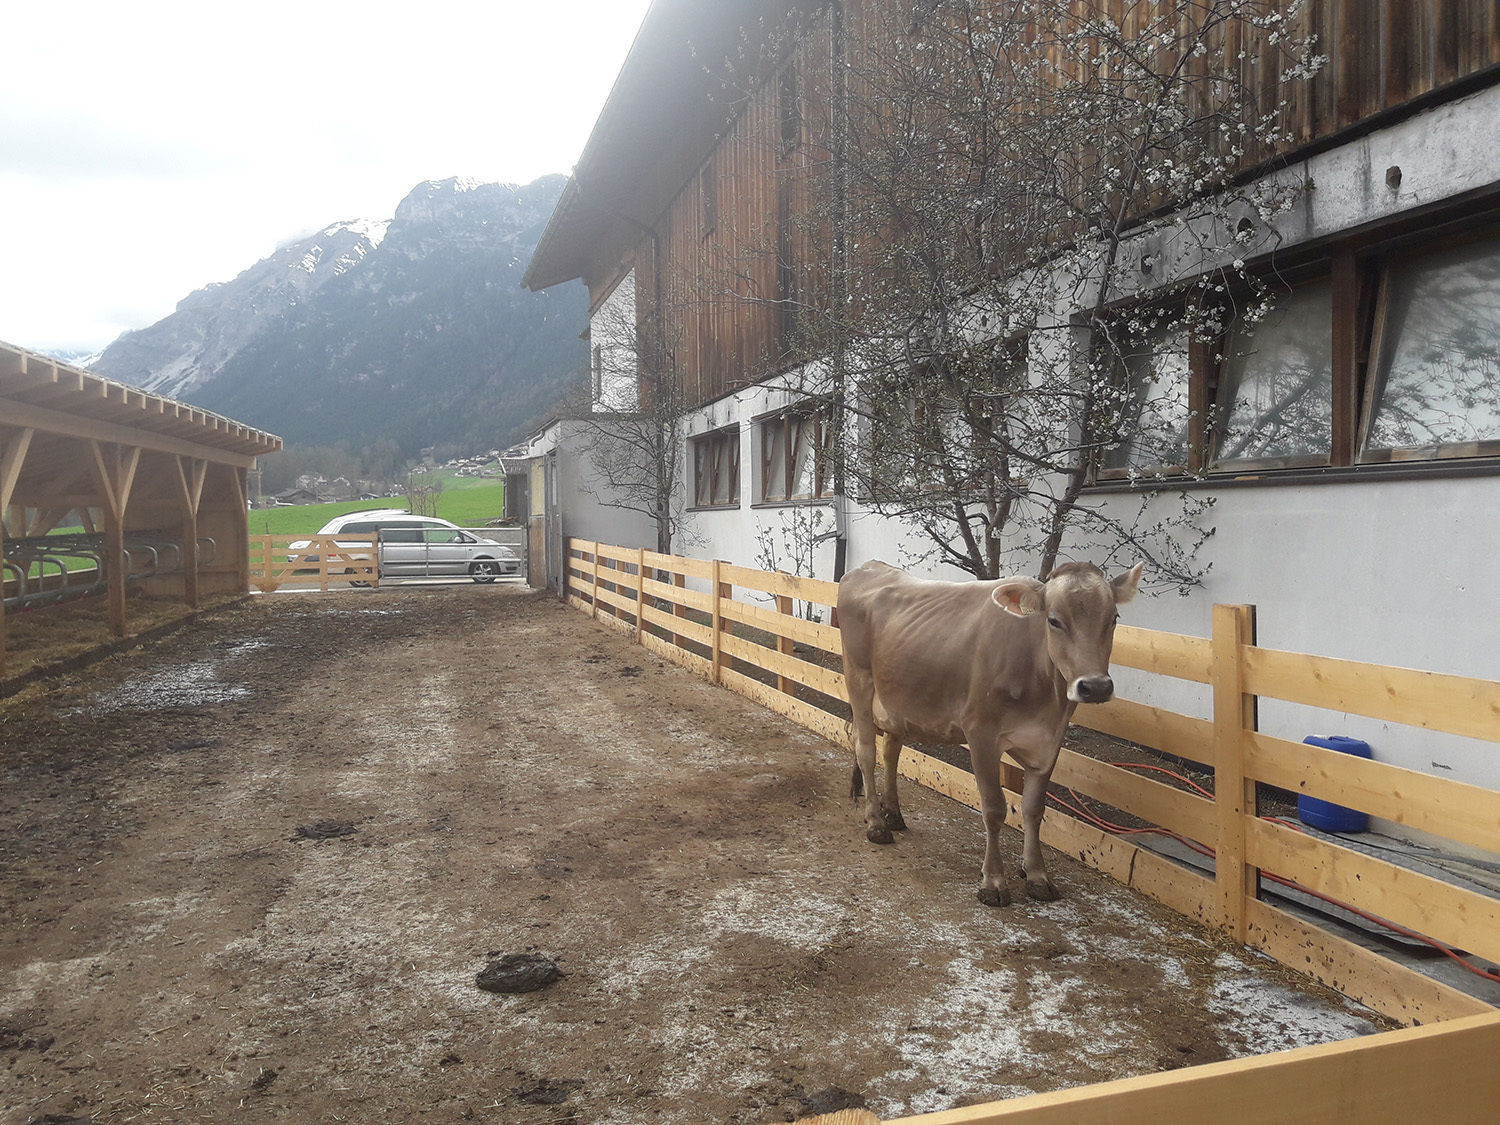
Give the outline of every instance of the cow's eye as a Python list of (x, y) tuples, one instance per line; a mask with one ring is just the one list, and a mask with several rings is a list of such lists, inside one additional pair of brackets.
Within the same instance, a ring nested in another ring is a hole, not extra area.
[(1053, 616), (1049, 616), (1047, 620), (1049, 627), (1060, 630), (1063, 628), (1063, 622), (1055, 615)]

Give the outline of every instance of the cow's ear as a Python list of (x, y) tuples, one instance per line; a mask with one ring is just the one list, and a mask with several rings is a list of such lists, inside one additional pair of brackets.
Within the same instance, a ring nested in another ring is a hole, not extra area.
[(1137, 592), (1143, 568), (1143, 564), (1137, 563), (1132, 569), (1112, 579), (1112, 584), (1116, 605), (1124, 604), (1132, 600)]
[(1043, 609), (1043, 583), (1029, 577), (1016, 576), (1001, 579), (991, 593), (991, 600), (1000, 608), (1016, 616), (1026, 616), (1038, 613)]

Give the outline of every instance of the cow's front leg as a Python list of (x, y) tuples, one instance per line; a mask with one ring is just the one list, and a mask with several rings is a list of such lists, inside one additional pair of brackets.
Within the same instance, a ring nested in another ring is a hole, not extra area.
[(977, 897), (983, 905), (998, 907), (1009, 905), (1010, 896), (1002, 877), (1004, 866), (999, 848), (999, 834), (1004, 825), (1007, 806), (1000, 775), (1001, 750), (993, 741), (970, 738), (971, 764), (979, 793), (986, 836), (986, 847)]
[(1039, 837), (1039, 831), (1045, 809), (1047, 790), (1052, 770), (1049, 766), (1046, 770), (1025, 769), (1022, 800), (1022, 811), (1024, 842), (1022, 871), (1027, 894), (1030, 898), (1043, 901), (1054, 901), (1059, 896), (1047, 874)]

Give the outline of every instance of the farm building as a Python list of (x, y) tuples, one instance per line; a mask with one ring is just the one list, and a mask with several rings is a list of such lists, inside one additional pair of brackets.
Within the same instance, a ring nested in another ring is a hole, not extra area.
[[(1112, 435), (1096, 442), (1068, 497), (1097, 521), (1135, 530), (1191, 512), (1190, 582), (1135, 603), (1130, 623), (1203, 637), (1215, 602), (1258, 605), (1258, 642), (1273, 648), (1496, 680), (1500, 667), (1491, 624), (1500, 608), (1486, 575), (1500, 548), (1500, 528), (1486, 515), (1500, 498), (1500, 17), (1491, 3), (1355, 4), (1308, 0), (1287, 24), (1225, 30), (1236, 18), (1286, 5), (1099, 3), (1033, 7), (1032, 17), (1064, 9), (1098, 16), (1087, 43), (1035, 18), (999, 51), (1021, 73), (1103, 100), (1110, 35), (1152, 34), (1195, 64), (1157, 70), (1241, 84), (1253, 123), (1232, 153), (1219, 149), (1196, 185), (1167, 173), (1117, 216), (1110, 266), (1078, 257), (1079, 226), (1030, 226), (1013, 215), (1024, 201), (1006, 196), (974, 226), (1014, 263), (988, 317), (980, 282), (949, 293), (964, 349), (980, 341), (1031, 386), (1092, 364), (1109, 325), (1130, 323), (1138, 346), (1114, 357), (1119, 380)], [(527, 272), (533, 290), (582, 279), (590, 293), (594, 402), (614, 413), (672, 388), (677, 551), (825, 579), (877, 557), (938, 578), (975, 573), (918, 528), (923, 508), (882, 502), (878, 486), (843, 467), (883, 440), (876, 411), (859, 408), (870, 387), (827, 377), (879, 349), (869, 334), (816, 334), (842, 306), (909, 300), (882, 245), (899, 223), (862, 223), (860, 178), (878, 179), (871, 102), (857, 97), (923, 50), (942, 50), (927, 13), (1003, 5), (884, 5), (875, 0), (840, 0), (801, 7), (770, 0), (717, 4), (656, 0), (647, 16)], [(1500, 760), (1481, 743), (1300, 705), (1267, 704), (1260, 728), (1290, 739), (1337, 733), (1368, 740), (1378, 761), (1500, 788)], [(586, 420), (554, 424), (534, 438), (531, 451), (550, 466), (553, 554), (567, 536), (648, 549), (659, 542), (651, 519), (611, 503), (587, 455)], [(1139, 540), (1067, 528), (1058, 541), (975, 526), (999, 573), (1034, 573), (1048, 554), (1128, 566)], [(1207, 717), (1211, 702), (1194, 687), (1137, 683), (1123, 672), (1129, 695)], [(1040, 468), (1012, 476), (1054, 504), (1071, 478)], [(1037, 229), (1068, 233), (1038, 253), (1003, 243)], [(1053, 125), (1080, 153), (1069, 192), (1084, 193), (1089, 142)], [(924, 339), (909, 369), (926, 378), (943, 360)], [(1190, 323), (1182, 308), (1215, 289), (1214, 315)], [(1278, 58), (1272, 47), (1301, 37), (1302, 56)], [(1016, 383), (994, 383), (989, 402), (1011, 401)], [(930, 304), (910, 312), (926, 328), (943, 316)], [(1047, 292), (1047, 300), (1018, 301), (1016, 290)], [(881, 42), (891, 9), (904, 21)], [(910, 104), (935, 105), (924, 87)], [(908, 83), (932, 79), (913, 65)]]
[[(5, 668), (5, 616), (80, 596), (105, 597), (110, 631), (122, 637), (130, 630), (130, 596), (177, 597), (194, 607), (201, 596), (248, 591), (247, 498), (246, 475), (258, 456), (281, 449), (281, 439), (215, 414), (99, 377), (83, 369), (0, 343), (0, 511), (3, 515), (4, 605), (0, 609), (0, 672)], [(76, 534), (50, 535), (54, 530), (74, 526)]]

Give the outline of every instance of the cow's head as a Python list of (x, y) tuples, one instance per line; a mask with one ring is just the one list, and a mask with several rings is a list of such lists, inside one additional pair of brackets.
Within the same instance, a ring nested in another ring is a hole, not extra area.
[(1067, 697), (1074, 702), (1101, 703), (1113, 697), (1113, 683), (1108, 671), (1118, 607), (1135, 597), (1143, 568), (1140, 564), (1111, 580), (1092, 564), (1067, 563), (1054, 570), (1045, 583), (1024, 576), (1001, 579), (991, 594), (991, 600), (1004, 611), (1022, 617), (1043, 616), (1047, 654), (1067, 684)]

